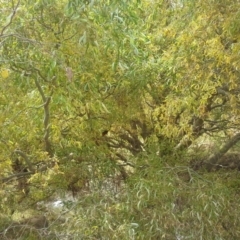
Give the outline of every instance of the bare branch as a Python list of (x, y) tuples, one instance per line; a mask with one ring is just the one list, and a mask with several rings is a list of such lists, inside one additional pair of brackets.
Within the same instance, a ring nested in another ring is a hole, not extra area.
[(27, 110), (30, 109), (37, 109), (41, 108), (46, 104), (44, 103), (38, 106), (33, 106), (27, 107), (17, 113), (16, 114), (16, 115), (11, 118), (11, 119), (6, 122), (8, 123), (4, 123), (4, 125), (8, 125), (9, 124), (13, 121), (21, 114)]
[(232, 137), (229, 141), (227, 141), (224, 145), (219, 151), (214, 154), (211, 155), (205, 162), (206, 169), (209, 171), (216, 166), (217, 163), (220, 158), (224, 156), (223, 155), (239, 141), (240, 141), (240, 133), (237, 133), (236, 135)]
[(51, 97), (47, 97), (46, 101), (44, 105), (44, 125), (45, 131), (44, 138), (46, 151), (48, 152), (51, 157), (52, 155), (52, 147), (49, 139), (50, 133), (50, 127), (49, 123), (50, 121), (49, 104), (51, 100)]
[(27, 176), (35, 174), (37, 172), (43, 172), (47, 170), (49, 168), (51, 168), (55, 166), (56, 162), (55, 161), (51, 161), (38, 168), (37, 169), (36, 171), (21, 172), (14, 174), (11, 175), (7, 177), (0, 178), (0, 182), (7, 182), (12, 180), (21, 178)]
[[(50, 126), (49, 121), (50, 123), (50, 117), (49, 104), (51, 100), (51, 97), (46, 97), (42, 88), (38, 80), (35, 77), (35, 83), (41, 96), (44, 103), (44, 128), (45, 132), (44, 134), (45, 148), (49, 155), (52, 156), (52, 147), (51, 143), (49, 139), (50, 133)], [(37, 71), (41, 78), (45, 79), (40, 73), (40, 71)]]
[(2, 37), (4, 33), (5, 30), (12, 24), (14, 16), (15, 16), (18, 8), (20, 4), (20, 0), (18, 0), (17, 4), (16, 5), (13, 9), (12, 15), (11, 15), (9, 23), (6, 24), (2, 29), (1, 34), (0, 32), (0, 37)]
[(26, 176), (34, 174), (34, 172), (30, 171), (28, 172), (22, 172), (8, 176), (9, 177), (4, 177), (0, 179), (0, 182), (7, 182), (16, 178), (16, 179)]
[(21, 156), (25, 161), (28, 166), (28, 167), (32, 173), (33, 171), (34, 173), (34, 169), (30, 160), (26, 154), (20, 150), (16, 149), (15, 151), (14, 149), (14, 153), (15, 153)]
[(38, 80), (35, 78), (35, 83), (42, 98), (43, 102), (45, 102), (46, 104), (47, 99), (40, 84)]

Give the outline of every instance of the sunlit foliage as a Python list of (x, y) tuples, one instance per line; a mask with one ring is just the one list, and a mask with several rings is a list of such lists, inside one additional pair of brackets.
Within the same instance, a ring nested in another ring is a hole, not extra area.
[[(83, 224), (83, 233), (75, 237), (101, 237), (116, 230), (113, 239), (169, 239), (180, 236), (196, 238), (200, 233), (202, 238), (207, 239), (213, 226), (217, 226), (209, 239), (216, 237), (239, 237), (239, 232), (231, 236), (228, 229), (236, 225), (239, 221), (234, 214), (234, 223), (230, 224), (228, 216), (222, 216), (223, 222), (216, 219), (223, 212), (228, 214), (226, 208), (231, 208), (230, 199), (239, 187), (238, 181), (232, 183), (229, 175), (225, 175), (229, 182), (230, 191), (221, 178), (220, 184), (210, 183), (220, 179), (219, 175), (214, 176), (209, 173), (201, 176), (195, 171), (203, 165), (210, 171), (226, 165), (236, 169), (239, 165), (235, 152), (234, 161), (217, 162), (239, 142), (239, 109), (240, 20), (240, 1), (172, 0), (89, 1), (77, 0), (67, 0), (61, 1), (45, 0), (31, 1), (10, 0), (1, 2), (0, 35), (0, 121), (1, 125), (0, 144), (0, 163), (1, 173), (0, 208), (3, 214), (8, 215), (36, 207), (37, 203), (70, 191), (74, 198), (82, 194), (88, 195), (79, 204), (85, 204), (87, 211), (74, 208), (83, 219), (70, 218), (71, 224), (67, 228), (72, 234), (75, 230), (73, 222), (83, 221), (89, 213), (91, 219)], [(189, 162), (189, 154), (203, 139), (211, 143), (204, 149), (194, 153), (191, 160), (198, 163), (193, 167)], [(114, 187), (114, 192), (109, 198), (101, 196), (101, 191), (112, 192)], [(100, 228), (100, 221), (106, 221)], [(187, 178), (182, 179), (182, 171)], [(94, 208), (89, 207), (93, 202)], [(234, 207), (239, 208), (237, 202)]]

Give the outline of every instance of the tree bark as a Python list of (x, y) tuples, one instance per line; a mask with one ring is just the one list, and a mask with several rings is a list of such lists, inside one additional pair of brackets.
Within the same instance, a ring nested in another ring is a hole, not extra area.
[(45, 149), (46, 151), (49, 155), (51, 157), (53, 156), (52, 145), (49, 138), (50, 138), (50, 117), (49, 104), (51, 100), (51, 97), (46, 97), (40, 84), (36, 78), (35, 79), (35, 85), (36, 85), (41, 96), (44, 104), (43, 106), (44, 108), (44, 131), (45, 131), (44, 135)]
[(225, 153), (237, 143), (240, 139), (240, 133), (237, 133), (236, 135), (232, 137), (229, 141), (227, 141), (221, 149), (217, 152), (211, 155), (204, 163), (205, 166), (208, 171), (211, 171), (214, 166), (216, 166), (217, 163), (220, 158), (222, 158)]

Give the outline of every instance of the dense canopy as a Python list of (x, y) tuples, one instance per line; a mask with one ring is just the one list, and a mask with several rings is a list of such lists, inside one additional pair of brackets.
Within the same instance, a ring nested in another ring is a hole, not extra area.
[[(240, 237), (238, 211), (240, 207), (238, 199), (240, 183), (239, 179), (240, 159), (238, 142), (240, 138), (240, 81), (240, 1), (222, 0), (111, 0), (86, 1), (80, 0), (0, 0), (0, 87), (1, 91), (0, 100), (0, 177), (1, 181), (0, 196), (0, 234), (6, 238), (5, 218), (20, 222), (19, 215), (34, 211), (41, 202), (46, 206), (48, 202), (60, 198), (69, 193), (74, 197), (74, 210), (79, 217), (69, 215), (64, 223), (57, 222), (58, 217), (44, 209), (38, 209), (38, 213), (44, 213), (54, 224), (42, 239), (65, 239), (71, 235), (73, 239), (195, 239), (200, 237), (204, 239), (235, 239)], [(65, 202), (65, 208), (72, 212), (72, 203)], [(35, 232), (30, 232), (32, 239), (41, 239)], [(66, 231), (58, 227), (63, 223)]]

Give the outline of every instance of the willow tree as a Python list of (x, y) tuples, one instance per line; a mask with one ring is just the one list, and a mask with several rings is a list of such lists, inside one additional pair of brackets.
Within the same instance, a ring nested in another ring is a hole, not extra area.
[[(119, 174), (121, 178), (126, 178), (127, 174), (123, 166), (131, 164), (122, 152), (135, 156), (143, 150), (143, 139), (148, 137), (151, 132), (145, 112), (141, 94), (144, 77), (141, 70), (142, 62), (146, 62), (148, 57), (147, 48), (149, 41), (147, 34), (142, 32), (140, 42), (138, 38), (140, 28), (144, 28), (145, 24), (139, 16), (142, 12), (141, 4), (134, 1), (126, 3), (100, 1), (96, 2), (68, 1), (26, 1), (12, 1), (5, 4), (1, 26), (1, 87), (3, 92), (1, 116), (2, 128), (1, 146), (4, 150), (1, 154), (1, 165), (2, 169), (1, 176), (4, 187), (1, 194), (7, 193), (5, 200), (11, 203), (11, 208), (15, 208), (15, 203), (23, 203), (22, 199), (30, 199), (35, 202), (48, 197), (57, 190), (71, 190), (74, 194), (80, 189), (87, 187), (89, 179), (103, 180), (105, 176)], [(30, 203), (25, 200), (22, 206), (26, 206)], [(6, 191), (9, 187), (18, 191)], [(121, 159), (121, 166), (117, 163)]]
[(208, 134), (214, 137), (220, 136), (224, 136), (224, 138), (221, 149), (207, 160), (209, 169), (216, 163), (218, 159), (239, 141), (239, 103), (238, 99), (239, 89), (239, 71), (238, 67), (239, 59), (239, 44), (238, 40), (239, 34), (239, 2), (225, 1), (182, 1), (182, 4), (175, 5), (171, 9), (171, 15), (166, 19), (165, 26), (161, 27), (153, 24), (158, 22), (160, 17), (153, 15), (152, 20), (153, 30), (151, 35), (153, 44), (150, 48), (154, 50), (153, 63), (154, 68), (159, 72), (158, 78), (155, 82), (155, 87), (158, 83), (158, 91), (152, 86), (148, 89), (152, 99), (152, 104), (156, 106), (154, 112), (155, 129), (159, 135), (173, 140), (177, 146), (175, 150), (185, 148), (192, 144), (198, 138), (204, 134)]
[[(189, 174), (183, 184), (179, 182), (175, 168), (170, 169), (168, 160), (178, 164), (182, 159), (176, 159), (176, 155), (187, 148), (205, 134), (222, 139), (220, 150), (205, 160), (210, 171), (216, 161), (239, 141), (239, 65), (239, 1), (191, 0), (131, 1), (33, 0), (23, 1), (19, 0), (1, 1), (0, 36), (0, 87), (2, 93), (0, 97), (0, 121), (1, 125), (0, 144), (0, 178), (1, 182), (0, 197), (0, 210), (9, 216), (15, 210), (27, 209), (41, 200), (47, 199), (55, 193), (71, 191), (74, 195), (82, 190), (91, 191), (99, 191), (106, 181), (109, 189), (114, 182), (117, 186), (131, 174), (133, 177), (126, 181), (124, 192), (120, 197), (94, 199), (94, 205), (99, 199), (99, 205), (93, 207), (87, 197), (87, 208), (77, 209), (82, 217), (81, 221), (88, 237), (100, 238), (103, 236), (128, 239), (132, 237), (159, 238), (180, 238), (179, 231), (189, 238), (188, 233), (195, 230), (194, 236), (207, 226), (206, 237), (219, 232), (219, 237), (226, 229), (226, 236), (233, 238), (231, 226), (236, 226), (239, 219), (237, 215), (230, 219), (233, 223), (229, 226), (229, 210), (237, 206), (223, 197), (228, 194), (218, 186), (214, 196), (212, 186), (203, 194), (202, 188), (190, 186)], [(90, 210), (93, 214), (93, 218), (85, 222)], [(226, 217), (222, 224), (219, 216)], [(211, 204), (204, 205), (207, 198)], [(192, 222), (197, 220), (192, 231)], [(124, 237), (126, 232), (132, 236)], [(197, 203), (196, 196), (202, 201)], [(127, 195), (127, 186), (131, 188)], [(124, 229), (119, 222), (124, 222)], [(190, 195), (191, 203), (186, 193)], [(202, 186), (207, 187), (206, 181)], [(180, 222), (185, 224), (179, 227)], [(72, 232), (77, 233), (73, 227)], [(77, 226), (75, 221), (72, 226)]]
[[(139, 153), (150, 154), (160, 148), (160, 157), (187, 147), (205, 133), (225, 137), (226, 145), (210, 158), (210, 166), (239, 140), (238, 130), (239, 124), (238, 94), (239, 90), (238, 75), (239, 48), (238, 37), (239, 32), (238, 23), (238, 2), (224, 1), (132, 1), (60, 1), (18, 1), (4, 2), (1, 21), (1, 88), (3, 93), (1, 97), (1, 160), (1, 177), (5, 187), (0, 194), (7, 194), (6, 201), (16, 203), (26, 198), (36, 201), (46, 198), (56, 191), (69, 189), (74, 193), (87, 186), (90, 178), (100, 181), (107, 176), (128, 177), (124, 166), (138, 165)], [(18, 190), (16, 195), (14, 191), (7, 191), (8, 187)]]

